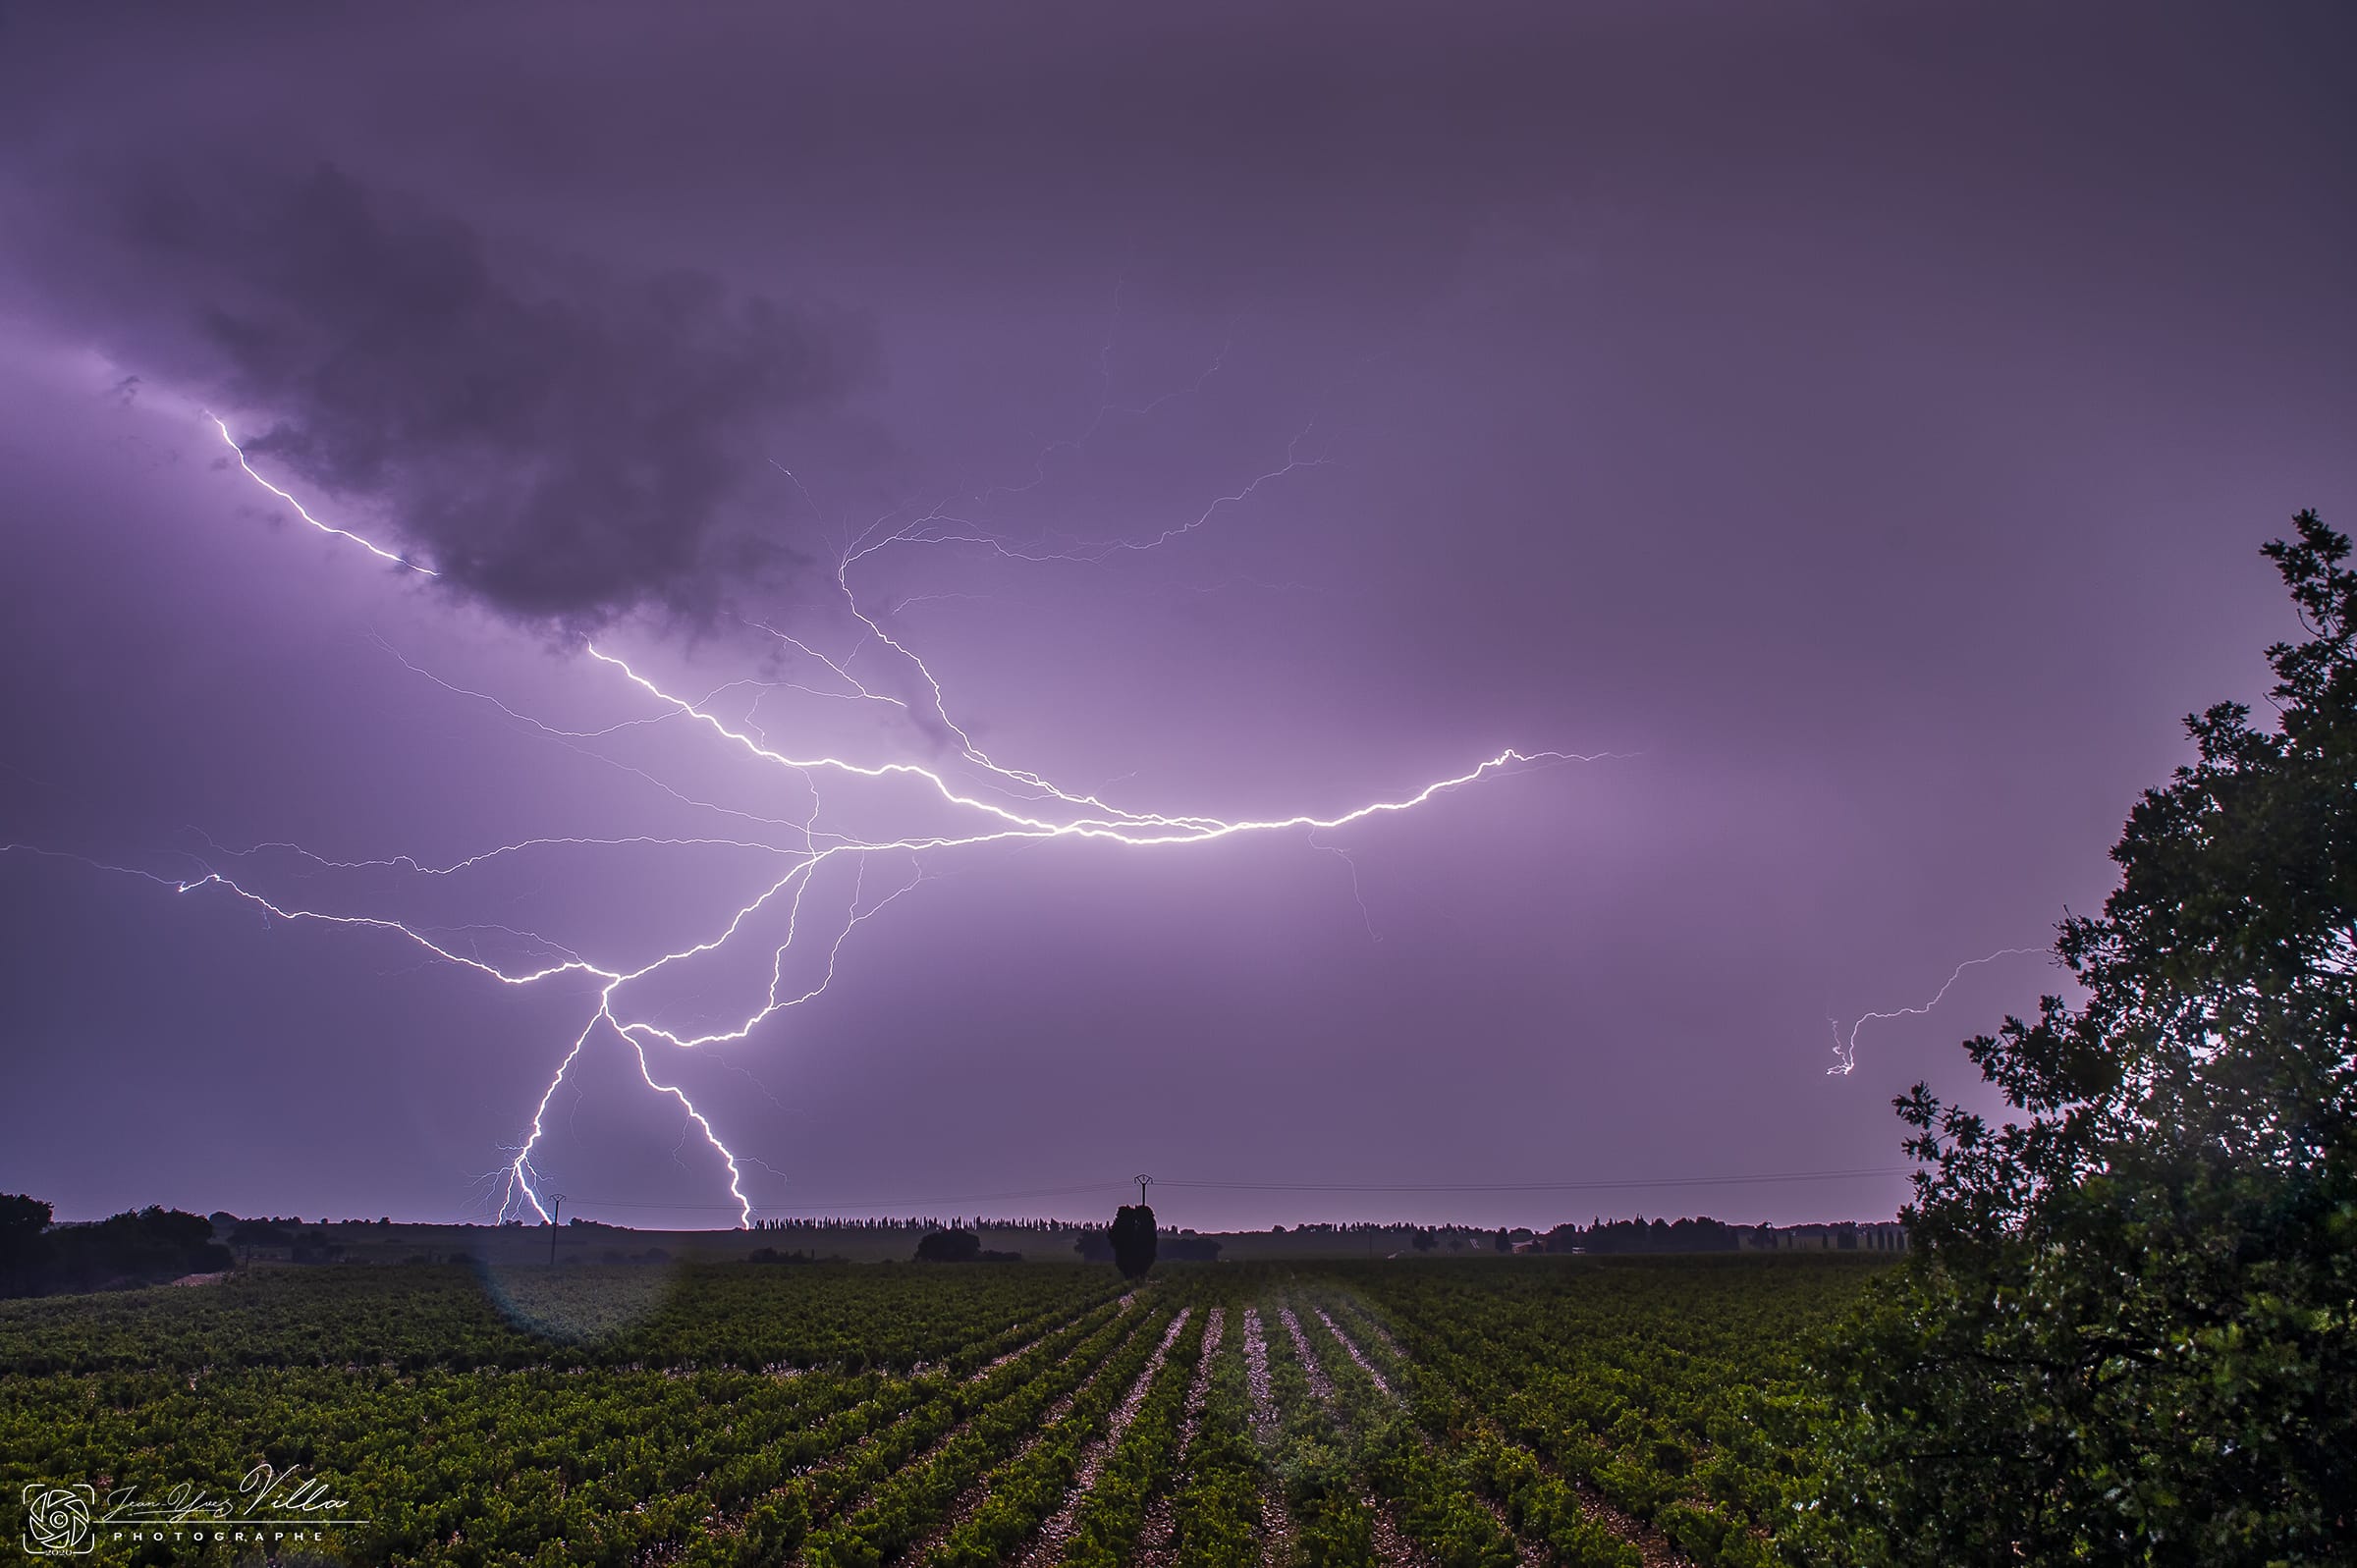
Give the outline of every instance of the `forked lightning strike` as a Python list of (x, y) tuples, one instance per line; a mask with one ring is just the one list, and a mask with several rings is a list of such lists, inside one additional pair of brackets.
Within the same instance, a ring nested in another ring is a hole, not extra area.
[[(920, 854), (1021, 840), (1082, 838), (1141, 849), (1297, 830), (1313, 834), (1417, 808), (1439, 794), (1518, 765), (1563, 763), (1613, 755), (1505, 749), (1474, 767), (1397, 797), (1373, 800), (1337, 814), (1236, 819), (1129, 810), (1060, 787), (1038, 773), (998, 763), (952, 718), (945, 688), (922, 658), (863, 608), (850, 582), (852, 567), (887, 546), (968, 543), (1025, 559), (1050, 558), (987, 535), (935, 530), (949, 519), (937, 510), (917, 522), (887, 531), (881, 521), (850, 544), (838, 564), (836, 583), (862, 633), (859, 652), (871, 646), (904, 661), (930, 696), (930, 720), (945, 728), (976, 783), (960, 785), (944, 772), (915, 763), (802, 754), (774, 745), (748, 716), (735, 725), (714, 710), (717, 699), (743, 686), (770, 686), (826, 697), (908, 707), (851, 674), (850, 656), (840, 661), (774, 627), (758, 628), (825, 668), (841, 689), (736, 680), (698, 699), (671, 692), (619, 655), (584, 638), (582, 650), (659, 711), (593, 730), (565, 730), (517, 712), (495, 698), (438, 681), (455, 694), (482, 701), (569, 745), (667, 720), (687, 720), (750, 761), (795, 775), (811, 793), (800, 822), (731, 813), (785, 832), (795, 843), (713, 838), (533, 838), (434, 866), (408, 856), (337, 863), (283, 843), (221, 852), (240, 856), (284, 849), (325, 867), (393, 869), (427, 878), (453, 877), (498, 858), (565, 846), (727, 846), (782, 860), (783, 871), (702, 939), (633, 965), (590, 960), (536, 933), (509, 933), (540, 947), (539, 962), (501, 964), (461, 948), (439, 928), (276, 902), (217, 870), (179, 879), (71, 856), (102, 869), (136, 875), (185, 892), (218, 888), (281, 920), (356, 926), (397, 934), (438, 958), (518, 987), (576, 974), (596, 987), (596, 1006), (556, 1067), (505, 1167), (493, 1173), (499, 1219), (530, 1214), (547, 1221), (535, 1160), (553, 1099), (591, 1041), (604, 1029), (630, 1048), (647, 1088), (675, 1100), (723, 1163), (740, 1225), (753, 1216), (739, 1158), (682, 1087), (657, 1077), (648, 1046), (692, 1049), (741, 1041), (764, 1022), (824, 993), (850, 933), (926, 879)], [(637, 982), (727, 946), (781, 902), (785, 928), (773, 950), (769, 986), (755, 1006), (725, 1028), (668, 1029), (631, 1011), (629, 993)], [(820, 777), (915, 783), (968, 826), (877, 838), (820, 830)], [(851, 897), (833, 930), (816, 981), (798, 989), (788, 981), (788, 963), (801, 937), (806, 897), (821, 869), (845, 857), (853, 863)], [(253, 468), (224, 420), (205, 413), (243, 471), (310, 526), (424, 577), (439, 575), (432, 568), (324, 520)], [(1298, 436), (1284, 462), (1156, 538), (1102, 548), (1152, 549), (1192, 531), (1275, 479), (1319, 460), (1297, 458)], [(905, 858), (914, 872), (873, 902), (865, 902), (869, 862), (878, 854)], [(1067, 560), (1100, 559), (1098, 546), (1054, 553)], [(678, 799), (708, 806), (632, 768)]]
[(2048, 947), (2003, 947), (1981, 957), (1960, 963), (1928, 1001), (1919, 1005), (1885, 1011), (1869, 1011), (1859, 1016), (1844, 1033), (1838, 1019), (1829, 1020), (1834, 1031), (1836, 1063), (1827, 1069), (1827, 1074), (1845, 1076), (1855, 1071), (1858, 1033), (1866, 1022), (1928, 1014), (1935, 1008), (1967, 970), (1988, 964), (2006, 956), (2051, 952)]

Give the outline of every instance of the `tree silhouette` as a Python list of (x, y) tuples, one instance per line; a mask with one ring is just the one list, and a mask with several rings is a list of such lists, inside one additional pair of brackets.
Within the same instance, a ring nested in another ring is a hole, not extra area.
[(33, 1271), (44, 1256), (43, 1233), (54, 1216), (51, 1204), (24, 1195), (0, 1195), (0, 1293), (12, 1295), (29, 1292)]
[(1964, 1048), (2019, 1119), (1997, 1126), (1918, 1086), (1896, 1102), (1920, 1168), (1907, 1219), (1916, 1250), (1837, 1359), (1834, 1407), (1850, 1414), (1832, 1434), (1821, 1517), (1843, 1548), (1891, 1563), (2267, 1564), (2357, 1561), (2357, 583), (2348, 541), (2304, 511), (2295, 541), (2267, 545), (2309, 637), (2270, 648), (2277, 728), (2255, 730), (2243, 705), (2223, 703), (2186, 721), (2199, 760), (2140, 798), (2111, 856), (2123, 875), (2100, 916), (2065, 919), (2055, 951), (2088, 994), (2079, 1007), (2056, 998)]
[(950, 1263), (968, 1262), (978, 1259), (981, 1251), (980, 1237), (974, 1232), (959, 1228), (931, 1231), (921, 1238), (915, 1250), (915, 1261)]
[(1116, 1264), (1125, 1278), (1142, 1278), (1151, 1269), (1157, 1256), (1155, 1216), (1150, 1206), (1140, 1205), (1120, 1207), (1109, 1233)]
[(226, 1270), (233, 1264), (230, 1252), (212, 1241), (213, 1224), (206, 1217), (151, 1206), (95, 1222), (43, 1229), (50, 1217), (50, 1205), (21, 1196), (0, 1197), (0, 1279), (11, 1294), (33, 1294), (92, 1290), (148, 1283), (186, 1273)]

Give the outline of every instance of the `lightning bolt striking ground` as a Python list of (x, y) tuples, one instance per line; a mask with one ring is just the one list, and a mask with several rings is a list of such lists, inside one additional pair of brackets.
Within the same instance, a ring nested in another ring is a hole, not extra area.
[(2005, 956), (2031, 954), (2051, 954), (2051, 947), (2003, 947), (1981, 957), (1967, 960), (1957, 966), (1929, 1000), (1921, 1004), (1888, 1011), (1868, 1011), (1852, 1022), (1845, 1033), (1837, 1019), (1828, 1019), (1834, 1032), (1836, 1063), (1827, 1069), (1827, 1075), (1845, 1076), (1855, 1071), (1858, 1033), (1866, 1022), (1929, 1014), (1968, 969), (1986, 965)]
[[(577, 645), (590, 667), (611, 676), (618, 695), (649, 710), (595, 730), (566, 730), (529, 717), (496, 698), (415, 672), (460, 697), (481, 702), (560, 742), (624, 768), (585, 743), (630, 728), (669, 724), (699, 730), (752, 767), (778, 770), (809, 796), (798, 818), (763, 817), (696, 800), (642, 769), (629, 768), (680, 799), (780, 831), (789, 842), (719, 837), (531, 838), (430, 866), (411, 856), (334, 862), (282, 842), (217, 851), (230, 858), (292, 852), (324, 869), (392, 871), (419, 879), (455, 878), (499, 860), (566, 846), (720, 847), (769, 859), (759, 891), (695, 940), (638, 961), (594, 960), (543, 936), (504, 926), (435, 927), (270, 897), (214, 866), (181, 878), (71, 856), (105, 871), (140, 877), (183, 893), (215, 891), (253, 904), (274, 919), (356, 927), (391, 935), (505, 986), (528, 986), (576, 975), (594, 989), (594, 1006), (555, 1067), (505, 1165), (488, 1174), (497, 1218), (550, 1217), (538, 1163), (552, 1103), (585, 1051), (603, 1037), (623, 1046), (649, 1092), (673, 1100), (723, 1167), (740, 1225), (753, 1218), (740, 1158), (681, 1085), (655, 1064), (661, 1050), (691, 1051), (741, 1041), (766, 1022), (825, 993), (851, 933), (928, 878), (923, 857), (995, 843), (1074, 838), (1135, 850), (1197, 845), (1238, 836), (1302, 833), (1313, 846), (1349, 857), (1314, 835), (1416, 809), (1438, 795), (1507, 772), (1617, 754), (1509, 749), (1416, 788), (1335, 812), (1239, 819), (1124, 808), (990, 756), (954, 716), (943, 681), (904, 637), (896, 637), (853, 588), (853, 568), (891, 546), (965, 545), (1018, 560), (1095, 561), (1116, 550), (1153, 550), (1182, 538), (1288, 475), (1322, 461), (1298, 455), (1306, 429), (1289, 444), (1283, 461), (1148, 539), (1028, 547), (959, 523), (940, 506), (897, 527), (887, 514), (845, 546), (833, 583), (858, 630), (855, 647), (837, 658), (775, 626), (756, 627), (823, 674), (824, 685), (743, 679), (697, 696), (672, 691), (622, 654), (585, 637)], [(835, 754), (774, 742), (753, 714), (772, 691), (896, 708), (947, 734), (957, 761), (940, 766)], [(699, 1027), (669, 1026), (631, 1004), (642, 982), (755, 937), (771, 946), (768, 987), (746, 1007)], [(913, 784), (951, 824), (874, 837), (821, 827), (822, 783)], [(433, 567), (322, 518), (254, 468), (223, 418), (204, 413), (242, 471), (311, 527), (422, 577), (437, 577)], [(915, 684), (922, 713), (853, 671), (855, 660), (896, 660)], [(478, 938), (496, 931), (529, 955), (486, 958)], [(811, 898), (814, 884), (849, 871), (849, 899)], [(790, 980), (790, 958), (816, 968), (816, 979)], [(0, 844), (0, 852), (55, 853), (27, 845)], [(758, 688), (740, 716), (735, 697)]]

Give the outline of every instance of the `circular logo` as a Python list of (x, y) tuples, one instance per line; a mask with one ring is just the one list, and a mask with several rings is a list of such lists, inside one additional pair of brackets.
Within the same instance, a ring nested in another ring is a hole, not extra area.
[(61, 1487), (36, 1483), (27, 1485), (22, 1492), (27, 1511), (24, 1547), (28, 1553), (45, 1555), (83, 1554), (91, 1550), (90, 1514), (95, 1488), (87, 1484)]

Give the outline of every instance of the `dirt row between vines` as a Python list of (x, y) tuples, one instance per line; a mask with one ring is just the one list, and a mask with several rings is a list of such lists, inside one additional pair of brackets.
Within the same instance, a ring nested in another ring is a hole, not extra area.
[(1691, 1562), (1665, 1535), (1648, 1523), (1609, 1502), (1582, 1481), (1566, 1474), (1543, 1455), (1532, 1452), (1532, 1457), (1544, 1473), (1562, 1482), (1574, 1494), (1584, 1518), (1620, 1538), (1638, 1551), (1646, 1568), (1694, 1568)]
[(1317, 1317), (1348, 1357), (1374, 1383), (1378, 1390), (1388, 1397), (1398, 1398), (1384, 1376), (1369, 1360), (1355, 1343), (1323, 1308), (1315, 1309)]
[[(1361, 1474), (1361, 1502), (1368, 1510), (1372, 1520), (1371, 1541), (1375, 1561), (1384, 1568), (1427, 1568), (1427, 1559), (1417, 1552), (1398, 1526), (1392, 1507), (1366, 1487)], [(1294, 1311), (1289, 1305), (1279, 1308), (1279, 1316), (1290, 1335), (1313, 1397), (1331, 1406), (1336, 1399), (1332, 1379), (1313, 1350)], [(1336, 1338), (1346, 1345), (1338, 1331)]]
[[(1692, 1568), (1690, 1561), (1655, 1527), (1611, 1504), (1586, 1484), (1564, 1474), (1543, 1456), (1524, 1448), (1546, 1474), (1563, 1483), (1573, 1493), (1583, 1518), (1617, 1537), (1639, 1552), (1646, 1568)], [(1524, 1542), (1508, 1524), (1503, 1505), (1481, 1492), (1477, 1497), (1514, 1541), (1524, 1564), (1546, 1561), (1546, 1554)], [(1353, 1342), (1321, 1308), (1318, 1314), (1347, 1352), (1383, 1387), (1385, 1383)], [(1380, 1324), (1362, 1315), (1369, 1334), (1382, 1342), (1388, 1354), (1397, 1362), (1407, 1362), (1406, 1353)], [(1481, 1425), (1485, 1433), (1518, 1448), (1486, 1417)]]
[[(921, 1564), (941, 1541), (973, 1516), (987, 1498), (990, 1474), (1021, 1461), (1071, 1409), (1081, 1396), (1091, 1390), (1145, 1325), (1142, 1318), (1109, 1349), (1096, 1368), (1041, 1415), (1034, 1431), (1012, 1450), (987, 1467), (983, 1475), (955, 1500), (934, 1528), (909, 1546), (897, 1561)], [(935, 1444), (924, 1456), (910, 1461), (904, 1470), (921, 1464), (943, 1445)], [(1122, 1298), (1124, 1313), (1134, 1299), (1134, 1294)], [(843, 1517), (850, 1517), (857, 1509), (846, 1508)], [(961, 1423), (952, 1436), (963, 1431), (967, 1423)]]
[[(741, 1532), (744, 1518), (762, 1502), (783, 1492), (798, 1483), (854, 1461), (859, 1453), (913, 1417), (922, 1406), (921, 1400), (889, 1418), (884, 1425), (861, 1434), (857, 1439), (792, 1474), (777, 1487), (743, 1499), (724, 1514), (705, 1519), (702, 1527), (715, 1536), (733, 1536)], [(960, 1381), (967, 1385), (976, 1384), (1012, 1361), (1040, 1348), (1045, 1342), (1099, 1308), (1091, 1306), (1058, 1320), (1048, 1320), (1032, 1339), (995, 1359)], [(669, 1541), (652, 1545), (636, 1557), (635, 1562), (645, 1568), (672, 1560), (685, 1548), (685, 1541)], [(904, 1463), (904, 1470), (925, 1462), (971, 1425), (969, 1416)], [(873, 1487), (813, 1519), (814, 1523), (850, 1516), (867, 1502), (873, 1491)], [(1119, 1309), (1125, 1313), (1134, 1298), (1134, 1292), (1120, 1298)]]
[[(1273, 1444), (1278, 1430), (1269, 1372), (1265, 1328), (1257, 1308), (1247, 1308), (1244, 1314), (1246, 1376), (1252, 1436), (1264, 1452)], [(1272, 1472), (1264, 1483), (1260, 1508), (1268, 1549), (1278, 1563), (1289, 1560), (1293, 1536), (1290, 1518)]]
[(1189, 1472), (1216, 1358), (1223, 1339), (1226, 1310), (1215, 1306), (1209, 1309), (1197, 1367), (1187, 1394), (1174, 1447), (1172, 1483), (1151, 1502), (1140, 1530), (1137, 1562), (1140, 1568), (1171, 1568), (1177, 1557), (1177, 1493)]
[[(1503, 1506), (1494, 1499), (1476, 1489), (1472, 1492), (1475, 1499), (1491, 1516), (1513, 1548), (1519, 1568), (1540, 1568), (1551, 1560), (1551, 1554), (1530, 1542), (1514, 1530)], [(1324, 1309), (1316, 1309), (1318, 1317), (1343, 1351), (1386, 1396), (1404, 1405), (1404, 1397), (1394, 1390), (1385, 1377), (1369, 1360), (1350, 1336)], [(1417, 1429), (1413, 1434), (1428, 1452), (1436, 1447), (1433, 1437)], [(1396, 1344), (1386, 1338), (1386, 1349), (1397, 1360), (1403, 1360)], [(1371, 1332), (1380, 1333), (1380, 1328), (1370, 1325)]]
[[(1044, 1319), (1036, 1334), (1019, 1345), (986, 1362), (965, 1379), (969, 1383), (979, 1382), (1008, 1363), (1035, 1348), (1043, 1340), (1098, 1309), (1100, 1302), (1057, 1318)], [(1117, 1305), (1120, 1312), (1126, 1313), (1136, 1298), (1136, 1291), (1129, 1291), (1118, 1298)]]
[(1109, 1417), (1105, 1431), (1084, 1449), (1065, 1498), (1054, 1515), (1039, 1528), (1027, 1549), (1016, 1560), (1018, 1568), (1047, 1568), (1058, 1560), (1071, 1536), (1078, 1512), (1095, 1486), (1107, 1458), (1131, 1425), (1194, 1309), (1187, 1306), (1173, 1319), (1162, 1339), (1121, 1403)]

